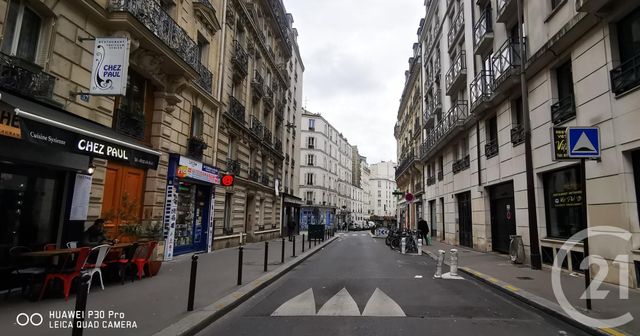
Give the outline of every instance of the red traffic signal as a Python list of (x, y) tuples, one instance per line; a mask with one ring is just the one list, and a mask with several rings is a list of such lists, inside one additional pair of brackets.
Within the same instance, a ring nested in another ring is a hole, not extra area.
[(233, 175), (223, 175), (221, 181), (221, 185), (226, 187), (233, 186), (234, 182), (234, 178), (235, 179)]

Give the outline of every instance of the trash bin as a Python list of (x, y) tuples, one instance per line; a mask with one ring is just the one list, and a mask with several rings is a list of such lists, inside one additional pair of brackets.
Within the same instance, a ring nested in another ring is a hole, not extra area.
[(309, 239), (317, 239), (321, 240), (324, 238), (325, 230), (325, 226), (321, 224), (310, 224), (308, 227), (308, 233)]

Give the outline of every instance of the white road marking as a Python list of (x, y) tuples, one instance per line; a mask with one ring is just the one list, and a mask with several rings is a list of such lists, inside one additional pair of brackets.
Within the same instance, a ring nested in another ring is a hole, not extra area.
[(419, 279), (423, 278), (423, 276), (421, 275), (415, 275), (414, 278)]
[(355, 301), (348, 292), (345, 287), (342, 289), (328, 301), (324, 304), (317, 314), (319, 316), (360, 316), (360, 312), (358, 307)]
[(373, 294), (368, 301), (362, 313), (362, 316), (393, 317), (391, 316), (400, 317), (406, 317), (405, 313), (399, 305), (392, 299), (381, 290), (377, 287)]
[(367, 236), (367, 234), (360, 234), (360, 236)]
[(358, 234), (351, 234), (351, 236), (358, 236)]
[(270, 315), (272, 316), (314, 316), (316, 313), (316, 309), (314, 296), (312, 288), (309, 288), (308, 290), (289, 300), (283, 304)]

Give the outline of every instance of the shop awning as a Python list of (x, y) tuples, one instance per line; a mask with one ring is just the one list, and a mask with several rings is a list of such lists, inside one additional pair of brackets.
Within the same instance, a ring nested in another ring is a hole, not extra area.
[(151, 169), (157, 168), (161, 153), (139, 144), (134, 143), (128, 138), (119, 134), (112, 129), (54, 107), (41, 104), (4, 92), (0, 92), (0, 100), (14, 107), (16, 115), (20, 118), (20, 123), (22, 139), (37, 144), (50, 146), (60, 149), (93, 157), (124, 162), (136, 167)]
[(284, 194), (284, 202), (286, 203), (300, 205), (304, 205), (304, 203), (302, 199), (292, 195), (286, 194)]

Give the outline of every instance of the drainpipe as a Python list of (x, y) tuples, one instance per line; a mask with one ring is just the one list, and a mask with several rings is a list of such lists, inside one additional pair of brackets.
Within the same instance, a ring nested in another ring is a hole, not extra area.
[(537, 215), (536, 210), (534, 178), (532, 156), (531, 134), (530, 115), (528, 104), (528, 92), (525, 61), (526, 51), (524, 43), (523, 18), (523, 11), (522, 0), (517, 0), (517, 12), (519, 43), (520, 67), (520, 74), (523, 117), (523, 125), (525, 136), (526, 181), (527, 187), (527, 206), (529, 226), (530, 246), (531, 268), (535, 270), (541, 269), (541, 258), (539, 250), (539, 242), (537, 224)]
[(213, 154), (214, 166), (217, 166), (219, 133), (220, 119), (222, 116), (222, 111), (220, 110), (222, 106), (222, 97), (223, 87), (224, 71), (225, 57), (226, 47), (225, 45), (226, 41), (227, 7), (227, 0), (223, 0), (222, 26), (220, 50), (219, 61), (219, 72), (217, 99), (221, 106), (217, 110), (216, 115), (216, 119), (214, 133), (214, 152)]
[(479, 126), (479, 122), (477, 119), (476, 124), (476, 133), (477, 147), (476, 145), (477, 153), (477, 159), (478, 179), (478, 187), (482, 186), (481, 169), (481, 160), (480, 143)]

